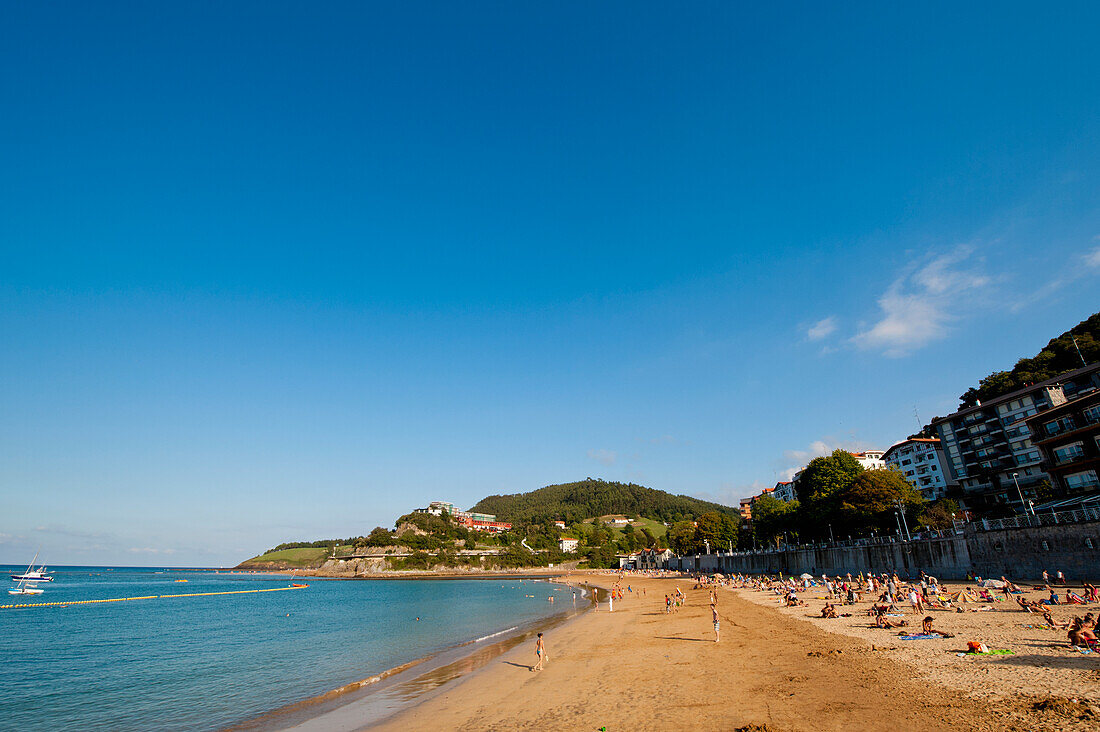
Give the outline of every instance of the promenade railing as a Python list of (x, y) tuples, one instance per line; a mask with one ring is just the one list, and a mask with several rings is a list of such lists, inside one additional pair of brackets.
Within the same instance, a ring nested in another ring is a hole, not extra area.
[(984, 519), (974, 523), (979, 530), (986, 531), (1080, 523), (1100, 521), (1100, 508), (1083, 508), (1079, 509), (1059, 512), (1045, 512), (1033, 514), (1028, 513), (1000, 519)]

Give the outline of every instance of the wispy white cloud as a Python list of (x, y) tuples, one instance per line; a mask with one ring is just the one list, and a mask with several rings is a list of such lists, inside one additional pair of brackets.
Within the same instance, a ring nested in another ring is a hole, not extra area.
[(833, 316), (829, 316), (813, 324), (806, 329), (806, 338), (811, 341), (819, 341), (825, 339), (836, 331), (838, 326), (837, 319)]
[(974, 266), (966, 267), (972, 255), (971, 247), (962, 246), (949, 253), (916, 263), (895, 280), (878, 301), (880, 312), (877, 320), (857, 333), (851, 340), (857, 347), (868, 350), (878, 350), (891, 357), (903, 356), (947, 335), (950, 323), (992, 283), (992, 278)]
[(609, 466), (615, 463), (617, 458), (617, 454), (615, 451), (604, 449), (588, 449), (587, 454), (588, 458)]
[(132, 547), (127, 549), (128, 553), (141, 554), (168, 555), (176, 553), (174, 549), (168, 548), (143, 547)]
[(1064, 269), (1055, 277), (1041, 286), (1031, 293), (1015, 300), (1009, 308), (1014, 312), (1018, 312), (1029, 306), (1041, 301), (1065, 292), (1071, 284), (1085, 277), (1094, 277), (1100, 268), (1100, 244), (1070, 261), (1073, 263)]
[(1093, 249), (1084, 255), (1084, 261), (1085, 265), (1091, 268), (1100, 268), (1100, 246), (1097, 246)]

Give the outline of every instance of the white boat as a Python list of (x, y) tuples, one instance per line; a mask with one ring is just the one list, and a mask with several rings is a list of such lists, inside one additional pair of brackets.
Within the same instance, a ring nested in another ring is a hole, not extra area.
[(37, 552), (26, 572), (22, 574), (16, 574), (10, 575), (11, 579), (16, 581), (39, 582), (50, 582), (54, 579), (51, 575), (47, 574), (47, 568), (44, 566), (36, 570), (34, 568), (34, 563), (37, 559)]
[(26, 572), (20, 575), (12, 575), (12, 578), (18, 581), (17, 587), (8, 589), (8, 594), (13, 595), (40, 595), (45, 591), (38, 588), (36, 583), (39, 581), (52, 581), (53, 578), (43, 574), (46, 567), (42, 567), (40, 571), (34, 571), (34, 563), (37, 559), (37, 552)]
[(44, 567), (39, 570), (32, 570), (20, 575), (11, 575), (11, 580), (34, 582), (50, 582), (54, 580), (53, 576), (45, 574), (46, 568)]
[(37, 595), (41, 594), (45, 591), (34, 586), (22, 585), (22, 584), (18, 587), (7, 590), (10, 595)]

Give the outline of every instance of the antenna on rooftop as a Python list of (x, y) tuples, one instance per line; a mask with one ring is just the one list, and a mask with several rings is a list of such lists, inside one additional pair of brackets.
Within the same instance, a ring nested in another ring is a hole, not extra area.
[(924, 426), (920, 419), (918, 410), (916, 405), (914, 405), (914, 416), (918, 424), (919, 430), (923, 430)]

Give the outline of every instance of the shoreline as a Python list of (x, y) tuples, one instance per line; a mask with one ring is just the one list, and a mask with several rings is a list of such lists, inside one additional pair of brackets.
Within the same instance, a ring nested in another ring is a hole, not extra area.
[[(588, 583), (562, 579), (556, 576), (516, 574), (473, 577), (468, 575), (441, 577), (428, 576), (404, 577), (400, 579), (529, 579), (581, 589), (584, 593), (585, 604), (565, 608), (549, 616), (520, 625), (508, 627), (448, 647), (314, 696), (284, 705), (258, 716), (224, 727), (225, 732), (273, 732), (277, 730), (354, 730), (380, 723), (429, 697), (437, 688), (475, 673), (487, 663), (538, 633), (563, 626), (583, 616), (592, 608), (598, 588)], [(398, 579), (387, 577), (316, 577), (320, 579)]]
[(290, 568), (286, 569), (264, 568), (223, 570), (223, 573), (242, 574), (269, 574), (328, 579), (355, 580), (381, 580), (400, 579), (404, 580), (437, 579), (546, 579), (570, 576), (575, 573), (583, 573), (589, 570), (565, 570), (557, 568), (536, 568), (508, 570), (449, 571), (427, 570), (397, 570), (365, 574), (356, 574), (344, 572), (324, 572), (319, 569)]

